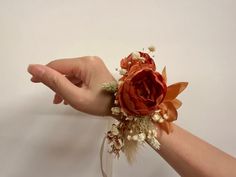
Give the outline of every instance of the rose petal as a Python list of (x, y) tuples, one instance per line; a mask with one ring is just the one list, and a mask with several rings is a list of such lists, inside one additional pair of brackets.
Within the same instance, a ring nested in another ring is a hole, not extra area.
[(186, 82), (178, 82), (180, 83), (176, 83), (167, 87), (167, 91), (166, 95), (164, 99), (164, 101), (169, 101), (174, 99), (187, 87), (188, 83)]
[(136, 110), (134, 103), (131, 98), (133, 97), (132, 93), (128, 92), (124, 90), (123, 97), (123, 103), (125, 104), (128, 111), (127, 114), (129, 114), (133, 112), (133, 113), (137, 113)]

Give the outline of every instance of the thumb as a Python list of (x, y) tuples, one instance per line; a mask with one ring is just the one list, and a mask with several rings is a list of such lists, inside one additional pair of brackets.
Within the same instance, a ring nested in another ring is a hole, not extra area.
[(32, 78), (36, 78), (37, 82), (41, 82), (45, 85), (52, 89), (55, 92), (62, 96), (70, 104), (74, 107), (80, 107), (81, 103), (83, 103), (85, 98), (84, 98), (86, 94), (86, 90), (82, 88), (80, 88), (76, 86), (67, 79), (64, 75), (53, 69), (49, 67), (44, 65), (35, 64), (33, 65), (29, 65), (28, 70), (28, 72), (34, 77)]

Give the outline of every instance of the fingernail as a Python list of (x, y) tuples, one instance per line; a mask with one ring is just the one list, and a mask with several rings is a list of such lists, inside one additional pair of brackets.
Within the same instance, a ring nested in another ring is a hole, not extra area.
[(44, 74), (45, 70), (44, 66), (42, 65), (34, 64), (30, 64), (28, 67), (28, 71), (31, 75), (36, 77), (40, 77)]

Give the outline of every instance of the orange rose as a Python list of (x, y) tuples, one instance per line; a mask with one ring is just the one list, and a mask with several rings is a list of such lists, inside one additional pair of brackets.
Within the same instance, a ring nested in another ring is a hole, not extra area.
[[(131, 67), (126, 77), (124, 77), (119, 81), (123, 83), (121, 83), (118, 90), (117, 98), (121, 108), (128, 115), (151, 115), (158, 107), (158, 106), (163, 100), (166, 94), (167, 88), (166, 83), (164, 79), (160, 73), (154, 71), (152, 66), (150, 68), (150, 63), (142, 64), (136, 64)], [(151, 65), (154, 66), (156, 65)]]
[(156, 68), (155, 64), (153, 60), (147, 53), (139, 52), (136, 52), (132, 53), (127, 57), (121, 60), (120, 64), (121, 68), (126, 69), (128, 71), (130, 70), (132, 66), (136, 65), (138, 63), (142, 65), (143, 64), (147, 65), (155, 71), (156, 69)]

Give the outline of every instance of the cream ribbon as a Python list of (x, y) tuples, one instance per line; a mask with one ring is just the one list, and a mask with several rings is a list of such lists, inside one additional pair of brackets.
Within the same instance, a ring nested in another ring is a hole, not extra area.
[(102, 143), (100, 150), (100, 166), (103, 177), (108, 177), (104, 169), (103, 164), (103, 159), (104, 147), (106, 139), (106, 137), (104, 137)]

